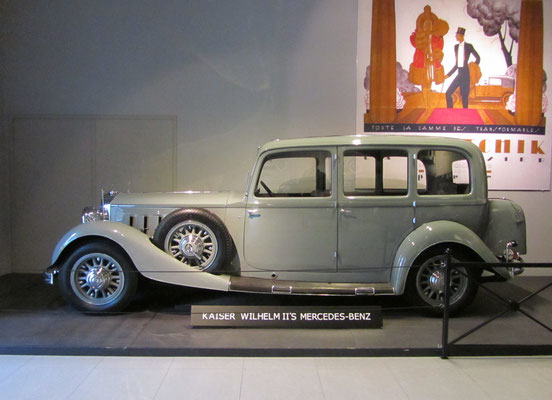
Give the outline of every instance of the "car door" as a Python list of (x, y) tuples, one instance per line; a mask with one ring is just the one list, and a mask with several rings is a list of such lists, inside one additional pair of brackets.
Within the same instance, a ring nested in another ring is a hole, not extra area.
[(247, 264), (258, 269), (283, 272), (278, 276), (283, 279), (317, 280), (324, 279), (321, 274), (329, 272), (335, 275), (336, 267), (337, 224), (335, 178), (332, 172), (335, 147), (319, 148), (274, 150), (261, 155), (254, 174), (248, 198), (245, 220), (244, 252)]
[(418, 175), (417, 180), (416, 219), (418, 225), (437, 220), (444, 220), (457, 222), (467, 227), (478, 235), (483, 235), (487, 218), (487, 189), (485, 175), (476, 180), (477, 173), (483, 168), (472, 168), (472, 164), (477, 160), (472, 160), (468, 154), (457, 148), (427, 147), (419, 149), (416, 154)]
[(412, 162), (406, 149), (392, 148), (380, 148), (367, 146), (341, 147), (339, 151), (340, 169), (339, 175), (338, 222), (338, 271), (340, 276), (349, 277), (349, 281), (378, 282), (388, 282), (391, 275), (391, 268), (397, 248), (407, 235), (413, 228), (413, 212), (412, 197), (409, 193), (409, 176)]

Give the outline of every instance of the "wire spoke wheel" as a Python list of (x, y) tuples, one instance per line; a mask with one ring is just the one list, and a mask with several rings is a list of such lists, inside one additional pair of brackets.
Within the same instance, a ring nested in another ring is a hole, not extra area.
[(91, 253), (80, 257), (73, 265), (70, 272), (70, 284), (73, 291), (78, 298), (84, 302), (94, 306), (102, 306), (116, 301), (123, 294), (125, 286), (125, 275), (123, 269), (117, 260), (107, 254), (101, 253)]
[(162, 219), (155, 231), (152, 240), (154, 244), (187, 267), (210, 273), (220, 273), (222, 269), (230, 264), (233, 246), (231, 237), (223, 222), (216, 214), (204, 209), (187, 208), (173, 211)]
[(125, 251), (115, 244), (103, 239), (82, 243), (68, 254), (60, 269), (59, 278), (59, 288), (64, 298), (76, 308), (82, 311), (95, 313), (112, 312), (118, 312), (124, 309), (132, 300), (137, 288), (138, 278), (133, 262)]
[(178, 260), (191, 267), (195, 267), (201, 270), (206, 270), (212, 265), (217, 256), (219, 249), (217, 238), (212, 230), (206, 225), (198, 221), (192, 220), (187, 220), (173, 226), (169, 231), (165, 239), (164, 250)]
[[(441, 306), (444, 302), (445, 276), (445, 265), (446, 255), (438, 255), (430, 258), (423, 263), (419, 268), (416, 275), (416, 289), (420, 298), (430, 305), (436, 307)], [(450, 303), (452, 306), (465, 296), (468, 289), (469, 281), (465, 268), (455, 268), (450, 270)]]

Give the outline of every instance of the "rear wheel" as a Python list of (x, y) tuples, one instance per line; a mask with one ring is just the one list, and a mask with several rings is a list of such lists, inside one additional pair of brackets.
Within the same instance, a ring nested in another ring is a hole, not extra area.
[[(445, 278), (444, 273), (446, 257), (445, 250), (440, 248), (436, 248), (426, 253), (419, 258), (415, 264), (420, 265), (411, 269), (407, 280), (406, 289), (406, 294), (412, 304), (418, 306), (424, 307), (423, 310), (433, 315), (441, 315), (444, 302), (444, 298)], [(477, 285), (475, 276), (468, 270), (462, 267), (452, 268), (450, 274), (450, 313), (457, 313), (472, 302), (477, 292)], [(469, 261), (459, 252), (452, 254), (452, 263), (462, 261)]]

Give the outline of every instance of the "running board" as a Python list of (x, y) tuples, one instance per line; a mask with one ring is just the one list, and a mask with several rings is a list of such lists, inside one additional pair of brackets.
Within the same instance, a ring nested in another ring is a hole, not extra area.
[(388, 295), (395, 295), (394, 287), (386, 283), (336, 283), (314, 282), (290, 281), (283, 281), (268, 279), (232, 276), (229, 283), (229, 291), (257, 293), (279, 294), (316, 295), (355, 296)]

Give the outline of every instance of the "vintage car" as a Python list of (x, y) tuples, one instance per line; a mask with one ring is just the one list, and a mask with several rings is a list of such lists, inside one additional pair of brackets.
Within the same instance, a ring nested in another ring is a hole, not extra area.
[(452, 250), (452, 261), (471, 261), (494, 264), (485, 271), (460, 266), (451, 273), (451, 311), (459, 311), (473, 300), (480, 277), (505, 280), (522, 271), (513, 262), (526, 252), (525, 218), (521, 207), (506, 199), (488, 199), (485, 162), (479, 149), (468, 141), (436, 137), (355, 135), (270, 141), (261, 148), (244, 192), (110, 193), (98, 209), (86, 208), (82, 216), (82, 223), (69, 231), (57, 244), (45, 276), (49, 283), (57, 282), (65, 298), (80, 310), (95, 312), (122, 310), (131, 301), (136, 290), (139, 274), (149, 279), (190, 287), (227, 291), (284, 294), (364, 296), (369, 295), (406, 295), (413, 304), (438, 312), (442, 306), (444, 286), (443, 268), (446, 248)]
[(505, 76), (492, 76), (488, 78), (488, 85), (475, 85), (473, 92), (470, 92), (470, 97), (479, 102), (490, 103), (498, 103), (501, 107), (505, 106), (510, 96), (514, 93), (515, 85), (515, 80), (513, 77)]

